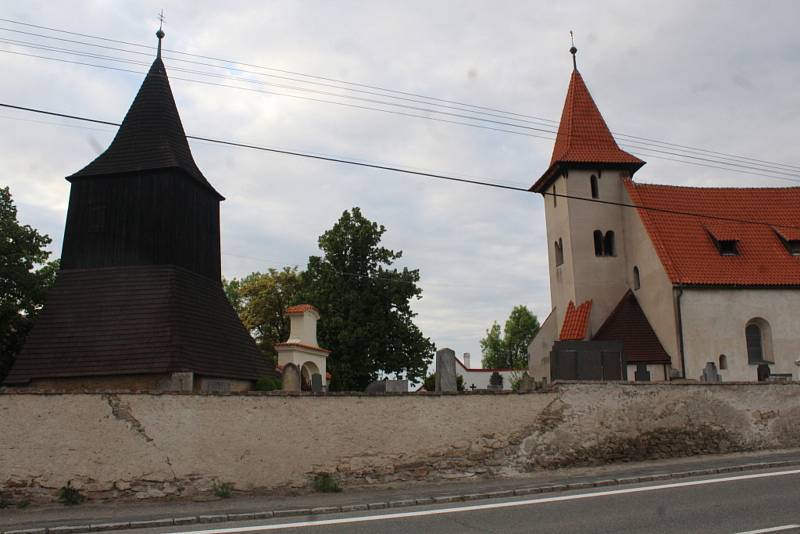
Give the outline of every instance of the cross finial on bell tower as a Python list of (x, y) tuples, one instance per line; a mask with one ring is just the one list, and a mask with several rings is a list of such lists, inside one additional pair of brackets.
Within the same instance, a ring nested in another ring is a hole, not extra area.
[(571, 47), (569, 50), (572, 55), (574, 69), (577, 70), (576, 58), (577, 48), (575, 47), (574, 40), (574, 34), (572, 30), (570, 30), (571, 43)]
[(162, 40), (165, 36), (163, 29), (163, 23), (165, 20), (164, 14), (164, 10), (162, 9), (159, 15), (159, 19), (160, 23), (158, 31), (156, 33), (158, 40), (158, 46), (157, 57), (160, 58), (161, 56), (161, 44)]

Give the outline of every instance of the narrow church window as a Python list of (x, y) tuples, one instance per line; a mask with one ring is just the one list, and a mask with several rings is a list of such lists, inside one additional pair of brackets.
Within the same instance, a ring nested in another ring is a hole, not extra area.
[(639, 271), (638, 266), (634, 266), (633, 271), (633, 279), (634, 290), (639, 290), (641, 285), (640, 282), (640, 275)]
[(752, 323), (747, 326), (745, 331), (747, 348), (748, 360), (748, 364), (754, 364), (762, 362), (763, 360), (762, 332), (758, 325)]
[(557, 207), (557, 194), (556, 185), (554, 182), (553, 187), (553, 206), (556, 207)]
[(592, 198), (599, 198), (599, 194), (598, 179), (596, 175), (591, 175), (590, 180), (591, 190), (591, 194)]
[(613, 231), (608, 231), (605, 235), (603, 242), (603, 255), (608, 256), (615, 256), (615, 252), (614, 233)]
[(561, 237), (554, 243), (555, 253), (555, 260), (556, 266), (562, 265), (564, 260), (563, 255), (563, 243)]
[(723, 370), (727, 369), (727, 357), (724, 353), (719, 356), (719, 370)]
[(603, 256), (603, 233), (599, 230), (595, 230), (593, 233), (594, 242), (595, 256)]

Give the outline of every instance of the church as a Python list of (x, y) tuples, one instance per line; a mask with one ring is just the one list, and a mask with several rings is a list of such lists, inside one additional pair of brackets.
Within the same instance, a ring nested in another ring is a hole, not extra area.
[[(544, 196), (552, 310), (529, 347), (529, 373), (538, 381), (571, 378), (647, 380), (659, 381), (678, 379), (723, 381), (798, 380), (800, 357), (800, 187), (736, 187), (708, 188), (650, 184), (632, 178), (646, 163), (618, 146), (577, 68), (573, 46), (573, 69), (549, 167), (529, 189)], [(582, 352), (598, 354), (597, 364), (583, 375), (576, 371), (591, 358), (582, 361)], [(620, 353), (620, 365), (615, 364), (614, 350)]]
[(247, 390), (262, 376), (276, 376), (274, 364), (259, 350), (226, 297), (222, 287), (219, 216), (221, 197), (194, 162), (170, 87), (160, 50), (164, 32), (158, 29), (158, 53), (110, 146), (90, 164), (67, 178), (71, 185), (60, 270), (44, 307), (3, 385), (41, 390), (101, 390), (196, 391), (219, 392)]

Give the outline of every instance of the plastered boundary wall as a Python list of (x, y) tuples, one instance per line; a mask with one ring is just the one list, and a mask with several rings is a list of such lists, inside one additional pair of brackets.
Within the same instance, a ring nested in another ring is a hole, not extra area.
[(6, 497), (48, 501), (67, 482), (91, 498), (190, 496), (210, 491), (214, 482), (228, 482), (241, 491), (263, 491), (307, 487), (317, 473), (332, 473), (345, 487), (408, 480), (434, 480), (513, 474), (539, 468), (744, 450), (800, 447), (800, 384), (641, 385), (637, 384), (564, 383), (544, 393), (480, 395), (314, 396), (143, 394), (0, 394), (0, 490)]

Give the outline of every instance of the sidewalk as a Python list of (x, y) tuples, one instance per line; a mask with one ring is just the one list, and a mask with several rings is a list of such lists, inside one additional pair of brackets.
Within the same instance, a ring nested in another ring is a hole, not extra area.
[(191, 501), (161, 501), (93, 503), (70, 507), (57, 504), (22, 509), (8, 508), (0, 510), (0, 531), (5, 532), (31, 529), (35, 532), (61, 533), (114, 530), (126, 528), (163, 526), (287, 516), (298, 516), (417, 505), (503, 497), (560, 491), (599, 486), (606, 486), (773, 467), (800, 466), (800, 449), (791, 450), (707, 456), (537, 472), (503, 479), (477, 479), (468, 481), (395, 485), (391, 487), (349, 489), (340, 493), (316, 493), (297, 496), (249, 495), (201, 502)]

